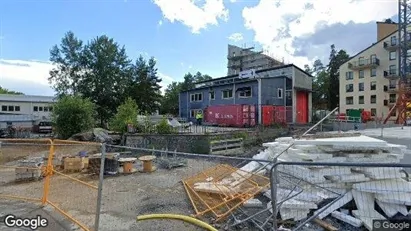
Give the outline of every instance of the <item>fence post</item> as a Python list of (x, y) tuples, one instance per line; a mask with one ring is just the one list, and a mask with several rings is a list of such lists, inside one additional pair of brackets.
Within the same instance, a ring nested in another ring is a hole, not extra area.
[(98, 192), (96, 210), (95, 223), (94, 227), (94, 231), (98, 231), (99, 227), (100, 214), (101, 210), (102, 191), (103, 187), (104, 173), (105, 166), (106, 149), (106, 145), (107, 144), (103, 143), (101, 145), (101, 160), (99, 176)]
[(50, 184), (50, 178), (53, 172), (53, 167), (52, 162), (54, 155), (54, 141), (50, 139), (50, 145), (49, 152), (46, 169), (45, 172), (45, 179), (44, 184), (42, 201), (42, 205), (45, 205), (47, 202), (49, 192)]
[(278, 178), (277, 163), (278, 159), (276, 156), (273, 160), (273, 170), (271, 175), (270, 176), (271, 180), (270, 181), (271, 185), (270, 190), (271, 188), (271, 203), (272, 207), (273, 223), (273, 231), (277, 231), (277, 225), (278, 227), (277, 220), (277, 190)]

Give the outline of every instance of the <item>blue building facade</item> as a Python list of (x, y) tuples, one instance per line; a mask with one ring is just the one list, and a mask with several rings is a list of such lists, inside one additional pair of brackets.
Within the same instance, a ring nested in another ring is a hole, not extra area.
[[(302, 91), (307, 92), (309, 102), (307, 107), (311, 116), (311, 102), (312, 78), (310, 75), (294, 65), (291, 64), (278, 67), (254, 71), (250, 70), (250, 74), (245, 76), (235, 75), (214, 79), (196, 84), (195, 88), (185, 92), (181, 92), (179, 96), (179, 116), (190, 121), (194, 121), (196, 112), (200, 110), (204, 111), (207, 107), (217, 105), (256, 105), (258, 123), (262, 124), (262, 106), (266, 105), (281, 106), (288, 106), (293, 111), (297, 111), (297, 92)], [(289, 113), (287, 116), (287, 122), (296, 122), (297, 116), (293, 113)]]

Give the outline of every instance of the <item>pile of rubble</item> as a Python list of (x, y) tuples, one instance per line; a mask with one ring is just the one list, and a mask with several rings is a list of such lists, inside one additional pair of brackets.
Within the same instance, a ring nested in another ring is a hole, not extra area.
[[(405, 180), (405, 175), (401, 168), (373, 167), (344, 167), (329, 166), (321, 165), (279, 165), (277, 169), (279, 176), (276, 202), (283, 202), (278, 210), (282, 220), (292, 219), (298, 221), (306, 219), (312, 210), (319, 219), (331, 216), (356, 227), (364, 226), (371, 231), (373, 219), (384, 219), (396, 216), (411, 217), (411, 183)], [(390, 144), (384, 141), (365, 136), (356, 135), (349, 137), (295, 139), (288, 137), (278, 138), (274, 142), (264, 144), (268, 149), (256, 155), (254, 159), (272, 160), (277, 157), (279, 161), (316, 163), (314, 162), (329, 163), (399, 163), (405, 154), (409, 154), (406, 146)], [(266, 172), (273, 166), (263, 163), (251, 162), (240, 169), (249, 172)], [(357, 209), (349, 211), (341, 208), (353, 200)], [(319, 209), (322, 202), (328, 199), (335, 199), (331, 203), (322, 207), (327, 209)], [(271, 200), (270, 190), (263, 194)], [(293, 178), (295, 180), (285, 180), (286, 176)], [(266, 205), (271, 208), (271, 202)], [(375, 206), (374, 202), (378, 205), (379, 209)]]

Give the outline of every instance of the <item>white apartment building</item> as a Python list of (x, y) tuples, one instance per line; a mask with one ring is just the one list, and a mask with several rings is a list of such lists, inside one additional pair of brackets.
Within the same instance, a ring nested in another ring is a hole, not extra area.
[[(377, 22), (378, 33), (377, 38), (377, 42), (366, 48), (350, 58), (347, 62), (340, 66), (339, 71), (339, 81), (340, 85), (339, 94), (339, 107), (340, 113), (345, 113), (349, 109), (363, 109), (367, 111), (371, 111), (372, 116), (381, 117), (386, 118), (391, 107), (395, 105), (398, 95), (398, 86), (399, 80), (398, 61), (399, 55), (398, 48), (398, 34), (397, 25), (392, 23), (385, 23)], [(397, 111), (393, 111), (391, 115), (393, 120), (397, 115)], [(407, 39), (411, 39), (408, 33)]]

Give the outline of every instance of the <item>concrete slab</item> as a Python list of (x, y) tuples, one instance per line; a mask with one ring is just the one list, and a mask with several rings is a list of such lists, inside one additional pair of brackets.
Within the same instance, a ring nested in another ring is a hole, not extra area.
[(338, 211), (334, 211), (331, 215), (335, 218), (351, 225), (355, 227), (361, 227), (362, 225), (362, 221), (356, 218), (346, 214), (342, 213)]
[(4, 223), (4, 216), (7, 215), (12, 214), (20, 218), (31, 218), (35, 217), (39, 215), (43, 218), (48, 219), (48, 226), (43, 228), (39, 228), (35, 230), (42, 231), (77, 231), (81, 230), (75, 225), (57, 212), (49, 206), (43, 207), (41, 205), (37, 204), (19, 201), (15, 201), (0, 199), (0, 231), (17, 231), (32, 230), (29, 228), (13, 228), (7, 227)]
[(387, 146), (387, 142), (374, 138), (362, 135), (361, 136), (355, 137), (347, 137), (329, 138), (310, 140), (302, 140), (304, 139), (294, 141), (294, 144), (301, 145), (332, 145), (330, 146), (346, 145), (352, 147), (383, 147)]

